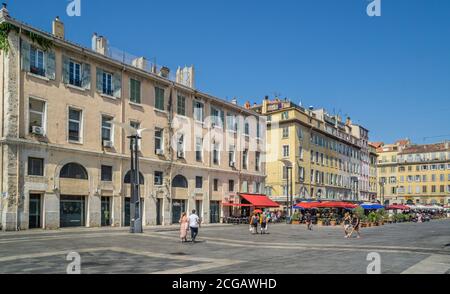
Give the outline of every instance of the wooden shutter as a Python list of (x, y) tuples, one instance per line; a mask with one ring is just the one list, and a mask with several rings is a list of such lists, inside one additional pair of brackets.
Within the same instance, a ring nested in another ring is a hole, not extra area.
[(46, 59), (46, 76), (48, 79), (55, 80), (56, 76), (56, 67), (55, 52), (53, 51), (48, 51), (45, 53)]
[(114, 74), (113, 75), (113, 89), (114, 97), (119, 98), (121, 98), (122, 80), (121, 77), (121, 73), (116, 73)]
[(90, 64), (87, 64), (83, 63), (82, 66), (82, 87), (87, 90), (90, 90), (91, 88), (91, 68)]
[(70, 79), (70, 60), (67, 56), (63, 55), (62, 58), (63, 67), (62, 70), (62, 79), (63, 83), (68, 84)]
[(100, 93), (104, 92), (103, 91), (103, 70), (99, 68), (97, 68), (97, 74), (96, 81), (97, 91)]
[(29, 72), (30, 70), (30, 44), (26, 41), (22, 39), (21, 42), (21, 50), (22, 66), (22, 70)]

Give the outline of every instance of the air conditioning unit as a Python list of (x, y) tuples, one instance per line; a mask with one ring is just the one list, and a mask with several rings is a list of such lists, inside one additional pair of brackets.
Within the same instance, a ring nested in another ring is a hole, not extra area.
[(32, 128), (32, 132), (33, 134), (43, 136), (44, 134), (44, 128), (36, 126), (33, 126)]
[(229, 166), (230, 164), (230, 167), (233, 167), (234, 168), (236, 164), (235, 162), (230, 162)]
[(164, 151), (162, 149), (158, 149), (157, 151), (156, 149), (156, 154), (160, 156), (164, 155)]
[(103, 147), (108, 148), (112, 148), (113, 146), (113, 142), (111, 141), (103, 141)]
[(182, 151), (178, 151), (177, 153), (177, 157), (181, 159), (185, 158), (184, 157), (184, 152)]

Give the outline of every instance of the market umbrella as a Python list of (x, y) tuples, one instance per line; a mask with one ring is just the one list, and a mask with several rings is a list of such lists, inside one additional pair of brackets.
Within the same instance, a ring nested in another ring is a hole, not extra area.
[(340, 208), (349, 209), (353, 209), (357, 207), (357, 205), (351, 203), (345, 202), (323, 202), (325, 203), (320, 203), (318, 206), (318, 208)]
[(263, 211), (259, 209), (255, 209), (257, 210), (254, 210), (254, 213), (258, 214), (259, 213), (263, 213)]
[(386, 208), (382, 205), (377, 203), (369, 203), (365, 204), (359, 205), (366, 210), (376, 210)]
[(404, 210), (408, 210), (412, 209), (408, 206), (404, 205), (390, 205), (392, 206), (388, 206), (387, 209), (390, 210), (401, 210), (406, 211)]
[(302, 209), (302, 210), (306, 209), (310, 209), (319, 208), (317, 207), (321, 204), (318, 202), (303, 202), (296, 204), (294, 207), (294, 209)]

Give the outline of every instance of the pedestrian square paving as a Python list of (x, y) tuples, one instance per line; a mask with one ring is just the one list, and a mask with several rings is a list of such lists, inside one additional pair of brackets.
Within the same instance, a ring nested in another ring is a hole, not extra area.
[(410, 223), (396, 224), (362, 229), (362, 239), (345, 239), (342, 227), (315, 227), (313, 231), (307, 231), (304, 226), (280, 224), (270, 226), (268, 235), (251, 235), (248, 225), (220, 225), (201, 228), (198, 243), (181, 243), (178, 236), (179, 232), (176, 227), (158, 227), (146, 228), (144, 234), (131, 235), (126, 229), (72, 229), (53, 231), (31, 231), (11, 233), (0, 233), (0, 273), (65, 274), (70, 261), (65, 260), (69, 252), (78, 252), (81, 257), (81, 274), (141, 273), (184, 274), (190, 273), (211, 274), (300, 274), (309, 273), (318, 274), (337, 273), (366, 274), (370, 262), (367, 258), (369, 253), (377, 253), (381, 258), (381, 273), (388, 274), (411, 273), (450, 273), (450, 220), (440, 220), (422, 224)]

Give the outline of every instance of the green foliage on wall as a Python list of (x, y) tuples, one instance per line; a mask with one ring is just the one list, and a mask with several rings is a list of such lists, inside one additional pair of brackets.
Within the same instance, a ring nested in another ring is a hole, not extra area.
[[(16, 31), (17, 33), (21, 30), (18, 27), (10, 23), (4, 22), (0, 24), (0, 50), (7, 54), (10, 50), (10, 46), (8, 38), (9, 34), (12, 30)], [(37, 34), (29, 31), (23, 31), (22, 34), (28, 37), (32, 42), (36, 44), (45, 51), (49, 50), (53, 45), (52, 41)]]

